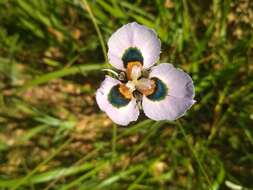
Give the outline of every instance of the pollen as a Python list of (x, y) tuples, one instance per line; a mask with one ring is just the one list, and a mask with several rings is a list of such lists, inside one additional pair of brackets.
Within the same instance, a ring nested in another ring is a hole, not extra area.
[(124, 98), (129, 99), (131, 99), (133, 95), (132, 94), (132, 93), (128, 87), (124, 84), (120, 84), (119, 91), (124, 97)]
[(142, 65), (140, 61), (130, 61), (132, 62), (128, 62), (127, 67), (127, 73), (126, 71), (128, 80), (132, 80), (132, 71), (134, 67), (138, 67), (142, 68)]
[(154, 93), (156, 88), (156, 84), (154, 80), (150, 80), (150, 81), (149, 85), (141, 88), (141, 86), (140, 84), (138, 89), (143, 95), (148, 96)]

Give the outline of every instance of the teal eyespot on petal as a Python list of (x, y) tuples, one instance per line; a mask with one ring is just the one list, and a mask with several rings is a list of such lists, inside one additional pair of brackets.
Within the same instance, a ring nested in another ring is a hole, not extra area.
[(138, 61), (142, 63), (143, 65), (143, 57), (141, 52), (138, 48), (134, 47), (131, 47), (127, 49), (124, 53), (122, 57), (122, 60), (125, 68), (126, 68), (128, 63), (134, 61)]
[(108, 95), (108, 99), (111, 104), (116, 107), (119, 108), (126, 106), (130, 101), (131, 100), (126, 98), (120, 93), (119, 89), (120, 85), (119, 84), (114, 86), (113, 86)]
[(153, 101), (159, 101), (164, 100), (167, 94), (168, 90), (168, 89), (165, 83), (159, 79), (154, 77), (155, 78), (152, 78), (150, 79), (155, 81), (155, 84), (156, 86), (154, 92), (150, 95), (147, 96), (147, 98)]

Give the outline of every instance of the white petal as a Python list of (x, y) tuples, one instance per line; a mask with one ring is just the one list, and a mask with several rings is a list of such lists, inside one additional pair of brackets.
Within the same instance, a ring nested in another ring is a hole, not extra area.
[(116, 123), (120, 125), (127, 125), (132, 121), (136, 121), (138, 118), (139, 114), (139, 110), (136, 104), (136, 100), (132, 99), (126, 106), (118, 108), (114, 106), (110, 103), (108, 99), (108, 95), (111, 89), (116, 85), (120, 83), (121, 82), (107, 75), (105, 79), (96, 93), (96, 100), (99, 107), (102, 111), (106, 112), (109, 117)]
[(190, 76), (186, 73), (179, 69), (175, 68), (172, 64), (167, 63), (163, 63), (156, 66), (152, 67), (152, 69), (149, 76), (150, 78), (155, 77), (156, 77), (162, 80), (168, 87), (168, 95), (169, 95), (180, 98), (187, 98), (192, 99), (194, 96), (194, 89), (193, 82)]
[(152, 30), (142, 25), (140, 25), (134, 22), (133, 24), (132, 22), (132, 27), (134, 31), (133, 34), (133, 46), (134, 46), (140, 49), (144, 59), (144, 68), (149, 68), (157, 62), (159, 58), (161, 50), (161, 43), (154, 30)]
[(109, 39), (108, 42), (108, 53), (109, 63), (116, 68), (120, 70), (125, 70), (122, 59), (122, 57), (124, 53), (128, 48), (132, 46), (132, 38), (133, 34), (131, 23), (125, 25), (120, 28), (114, 33), (112, 35)]
[(145, 115), (150, 118), (157, 121), (162, 120), (174, 120), (184, 115), (185, 112), (193, 105), (195, 101), (191, 99), (172, 97), (174, 96), (166, 96), (165, 100), (159, 101), (153, 101), (144, 96), (143, 99), (142, 104)]
[(164, 63), (156, 66), (152, 68), (149, 77), (151, 78), (155, 77), (162, 81), (164, 85), (166, 85), (168, 90), (167, 95), (163, 100), (154, 101), (149, 98), (144, 96), (142, 104), (144, 112), (149, 118), (156, 120), (174, 120), (182, 116), (195, 102), (193, 99), (194, 95), (194, 89), (193, 82), (190, 76), (181, 70), (177, 69), (171, 64)]
[(109, 39), (108, 42), (108, 54), (109, 62), (116, 68), (120, 70), (125, 70), (124, 65), (122, 59), (122, 57), (126, 50), (131, 47), (135, 47), (139, 49), (141, 52), (144, 59), (144, 68), (148, 68), (155, 64), (156, 62), (159, 58), (161, 48), (161, 44), (159, 39), (154, 31), (142, 25), (140, 25), (135, 22), (131, 23), (129, 23), (125, 25), (120, 28), (114, 33), (112, 35)]

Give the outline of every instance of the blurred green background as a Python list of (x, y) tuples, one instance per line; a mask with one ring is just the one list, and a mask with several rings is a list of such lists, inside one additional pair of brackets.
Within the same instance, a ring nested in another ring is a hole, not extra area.
[[(245, 190), (253, 189), (253, 74), (253, 1), (249, 0), (139, 0), (133, 1), (115, 0), (0, 0), (0, 189), (22, 189), (99, 190), (107, 189), (118, 190), (150, 190), (154, 189), (169, 190), (216, 190), (220, 189)], [(156, 122), (143, 118), (128, 127), (119, 127), (112, 123), (105, 114), (99, 110), (94, 99), (94, 93), (104, 78), (103, 68), (107, 67), (103, 54), (103, 44), (98, 34), (99, 30), (105, 44), (110, 35), (122, 25), (133, 21), (151, 27), (158, 33), (162, 43), (161, 62), (170, 62), (183, 69), (192, 76), (196, 89), (196, 103), (180, 121), (172, 122)]]

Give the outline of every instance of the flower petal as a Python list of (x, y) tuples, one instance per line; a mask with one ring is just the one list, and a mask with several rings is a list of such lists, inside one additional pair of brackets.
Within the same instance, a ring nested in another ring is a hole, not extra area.
[(194, 96), (194, 89), (193, 82), (190, 76), (186, 73), (179, 69), (175, 68), (172, 64), (166, 63), (162, 63), (158, 65), (153, 67), (152, 68), (149, 77), (152, 78), (152, 77), (156, 77), (162, 80), (168, 87), (168, 95), (169, 95), (180, 98), (187, 98), (192, 99)]
[[(108, 49), (109, 47), (108, 54), (109, 62), (116, 68), (120, 70), (126, 70), (122, 59), (125, 53), (128, 52), (128, 55), (123, 58), (127, 59), (130, 55), (131, 61), (139, 61), (143, 59), (143, 64), (144, 68), (148, 68), (152, 66), (159, 58), (160, 53), (161, 45), (160, 41), (154, 31), (142, 25), (140, 25), (135, 22), (129, 23), (120, 28), (109, 38), (108, 43)], [(130, 49), (128, 48), (132, 48), (131, 51), (126, 51)], [(137, 60), (132, 60), (134, 57)]]
[(138, 118), (139, 114), (139, 110), (136, 104), (136, 100), (134, 98), (130, 100), (125, 99), (125, 100), (121, 97), (117, 97), (118, 93), (112, 93), (112, 90), (120, 84), (120, 81), (117, 80), (107, 75), (105, 79), (96, 93), (96, 100), (99, 107), (102, 111), (106, 112), (109, 117), (116, 123), (120, 125), (127, 125), (132, 121), (136, 121)]
[(193, 82), (190, 76), (181, 70), (177, 69), (171, 64), (164, 63), (156, 66), (152, 68), (149, 77), (156, 81), (156, 88), (153, 94), (148, 96), (144, 96), (142, 103), (143, 109), (145, 114), (152, 119), (157, 120), (174, 120), (182, 116), (195, 102), (193, 99), (194, 95), (194, 89)]
[(135, 23), (131, 23), (134, 31), (133, 34), (133, 46), (139, 48), (143, 56), (144, 60), (143, 67), (147, 69), (148, 68), (149, 68), (157, 62), (159, 58), (161, 50), (161, 43), (154, 30), (148, 28), (142, 25), (140, 25), (134, 22)]
[(120, 28), (114, 33), (112, 35), (109, 39), (108, 42), (108, 53), (109, 63), (116, 68), (120, 70), (125, 70), (122, 59), (122, 57), (124, 53), (128, 48), (132, 46), (132, 33), (131, 24), (126, 24)]
[(193, 105), (195, 101), (191, 99), (185, 98), (179, 98), (172, 96), (166, 96), (165, 100), (157, 101), (153, 101), (148, 98), (149, 97), (143, 96), (143, 99), (142, 104), (145, 115), (150, 118), (157, 121), (162, 120), (175, 120), (180, 117), (183, 116), (186, 111)]

